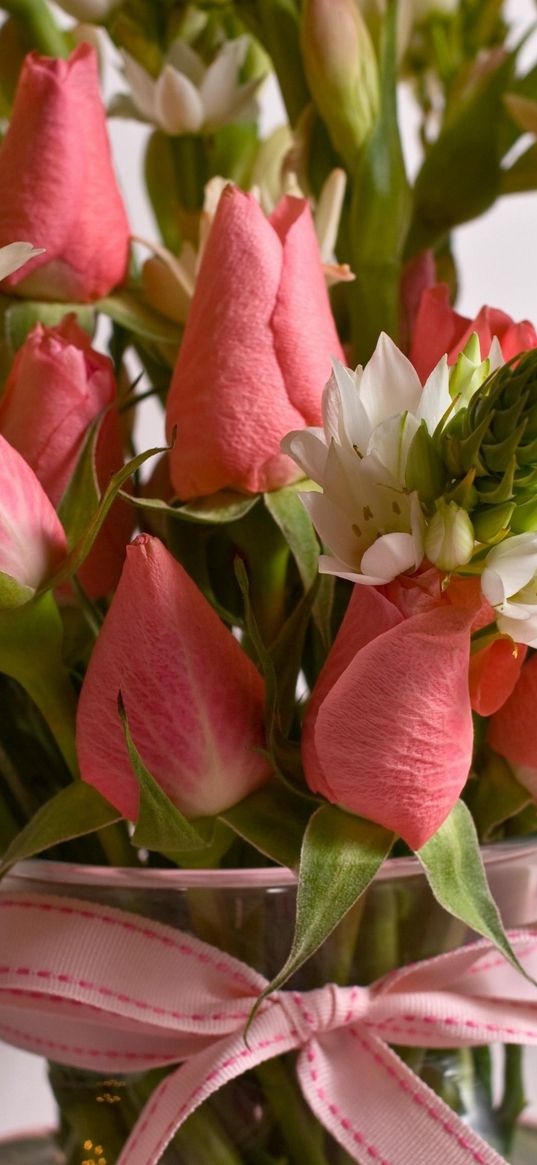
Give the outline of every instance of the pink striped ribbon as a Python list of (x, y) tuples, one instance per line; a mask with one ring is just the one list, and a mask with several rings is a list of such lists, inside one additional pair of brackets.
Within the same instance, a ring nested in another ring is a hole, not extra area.
[[(437, 1097), (387, 1045), (454, 1048), (499, 1042), (537, 1044), (537, 989), (512, 968), (489, 943), (481, 941), (391, 973), (369, 987), (325, 987), (305, 992), (277, 991), (263, 1003), (244, 1041), (245, 1023), (267, 980), (238, 960), (182, 932), (127, 912), (75, 899), (0, 891), (0, 1033), (7, 1041), (65, 1064), (107, 1073), (135, 1071), (182, 1062), (156, 1089), (123, 1149), (118, 1165), (156, 1165), (178, 1127), (202, 1102), (229, 1080), (282, 1053), (298, 1049), (297, 1073), (304, 1096), (315, 1115), (356, 1162), (393, 1165), (506, 1165), (502, 1158)], [(513, 930), (509, 939), (528, 973), (537, 975), (537, 935)]]

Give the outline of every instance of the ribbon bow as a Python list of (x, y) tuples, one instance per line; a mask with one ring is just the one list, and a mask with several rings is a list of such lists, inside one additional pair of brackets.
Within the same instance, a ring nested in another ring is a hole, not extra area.
[[(319, 1120), (356, 1161), (384, 1165), (506, 1165), (502, 1158), (450, 1110), (386, 1044), (440, 1048), (483, 1045), (493, 1041), (537, 1044), (537, 991), (484, 940), (391, 973), (367, 988), (328, 986), (306, 992), (278, 991), (262, 1002), (245, 1043), (244, 1029), (252, 1007), (268, 983), (260, 974), (223, 952), (177, 930), (123, 911), (70, 898), (18, 893), (0, 892), (0, 1034), (8, 1041), (68, 1065), (106, 1072), (135, 1071), (182, 1062), (156, 1089), (122, 1151), (117, 1165), (156, 1165), (174, 1133), (193, 1110), (228, 1081), (270, 1058), (298, 1048), (297, 1074), (307, 1102)], [(532, 974), (537, 973), (537, 935), (514, 931), (509, 938), (522, 964)]]

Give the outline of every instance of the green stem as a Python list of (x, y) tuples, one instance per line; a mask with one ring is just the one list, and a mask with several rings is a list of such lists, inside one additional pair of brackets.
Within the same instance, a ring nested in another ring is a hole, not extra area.
[(243, 555), (249, 578), (251, 607), (264, 644), (269, 645), (274, 641), (285, 620), (286, 583), (290, 552), (289, 547), (278, 527), (264, 507), (258, 505), (238, 522), (229, 525), (229, 533), (236, 549)]
[(191, 212), (199, 210), (203, 204), (205, 184), (207, 180), (207, 164), (204, 145), (204, 140), (200, 135), (190, 134), (184, 134), (171, 139), (171, 146), (174, 165), (176, 194), (178, 201), (183, 208)]
[(501, 1101), (496, 1114), (502, 1140), (501, 1149), (504, 1153), (509, 1154), (517, 1127), (517, 1121), (526, 1104), (522, 1066), (524, 1050), (523, 1046), (506, 1044), (505, 1049), (504, 1074), (504, 1089)]
[(106, 864), (111, 866), (128, 867), (134, 867), (139, 865), (137, 853), (130, 841), (125, 822), (118, 822), (97, 831), (96, 835), (98, 839), (106, 859)]
[(0, 855), (5, 852), (13, 839), (19, 831), (20, 825), (2, 794), (0, 792)]
[(281, 1059), (274, 1059), (257, 1066), (255, 1072), (278, 1123), (282, 1138), (288, 1154), (290, 1165), (327, 1165), (327, 1159), (322, 1147), (324, 1136), (322, 1128), (312, 1117), (298, 1088), (292, 1069)]
[(66, 35), (59, 29), (45, 0), (4, 0), (3, 9), (15, 18), (23, 30), (29, 46), (47, 56), (66, 58), (69, 53), (69, 44)]
[(70, 772), (75, 777), (78, 773), (78, 764), (76, 751), (75, 736), (76, 698), (67, 674), (59, 670), (37, 669), (24, 678), (20, 677), (20, 681), (43, 715), (62, 753)]

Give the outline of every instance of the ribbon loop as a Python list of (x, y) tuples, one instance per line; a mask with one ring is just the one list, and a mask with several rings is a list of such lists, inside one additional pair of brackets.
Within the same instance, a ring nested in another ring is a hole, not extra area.
[[(384, 1165), (506, 1165), (502, 1158), (473, 1132), (394, 1053), (389, 1043), (420, 1047), (465, 1047), (496, 1041), (537, 1044), (537, 989), (516, 973), (488, 942), (483, 940), (388, 975), (369, 987), (329, 985), (305, 992), (279, 990), (262, 1002), (246, 1042), (245, 1028), (253, 1006), (268, 984), (263, 976), (223, 952), (177, 930), (124, 911), (66, 897), (11, 892), (0, 889), (0, 1034), (9, 1042), (66, 1064), (98, 1071), (132, 1071), (183, 1063), (160, 1084), (124, 1147), (117, 1165), (156, 1165), (175, 1132), (193, 1110), (228, 1081), (272, 1057), (300, 1049), (296, 1068), (304, 1095), (316, 1116), (357, 1162), (373, 1160)], [(512, 945), (528, 974), (537, 974), (537, 941), (530, 931), (508, 933)]]

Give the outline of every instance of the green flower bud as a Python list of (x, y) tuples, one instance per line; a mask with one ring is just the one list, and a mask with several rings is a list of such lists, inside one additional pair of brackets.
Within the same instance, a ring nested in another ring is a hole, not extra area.
[[(449, 384), (451, 397), (458, 400), (458, 407), (467, 406), (472, 396), (487, 379), (490, 373), (493, 360), (490, 356), (482, 361), (479, 339), (477, 333), (472, 333), (463, 350), (459, 355), (456, 362), (450, 371), (450, 380)], [(492, 356), (497, 358), (496, 351)], [(500, 363), (502, 363), (500, 352)]]
[(480, 540), (494, 539), (507, 524), (516, 533), (537, 529), (537, 350), (520, 356), (499, 368), (473, 392), (466, 406), (459, 409), (447, 423), (437, 441), (437, 447), (442, 456), (452, 483), (448, 492), (451, 497), (456, 495), (460, 482), (471, 478), (473, 495), (472, 505)]
[(443, 570), (452, 571), (469, 562), (474, 550), (475, 543), (474, 528), (466, 511), (452, 502), (447, 503), (441, 498), (436, 504), (436, 511), (427, 527), (424, 543), (425, 554), (429, 561)]
[(356, 0), (304, 0), (301, 29), (302, 50), (307, 79), (315, 102), (327, 127), (334, 146), (349, 169), (354, 169), (360, 149), (369, 135), (377, 119), (379, 104), (378, 67), (370, 35)]

